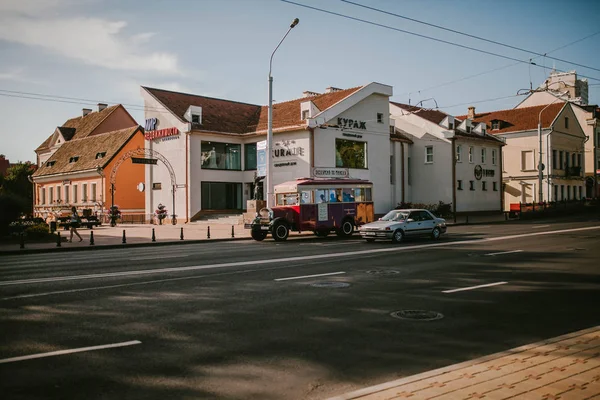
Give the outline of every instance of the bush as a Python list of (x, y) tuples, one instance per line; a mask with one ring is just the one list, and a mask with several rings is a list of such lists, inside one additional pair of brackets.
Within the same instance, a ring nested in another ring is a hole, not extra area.
[(26, 227), (24, 231), (28, 239), (39, 239), (46, 238), (51, 235), (49, 232), (49, 227), (47, 224), (43, 223), (42, 224), (38, 224)]
[(17, 220), (23, 211), (27, 209), (27, 203), (26, 199), (20, 196), (9, 193), (2, 193), (0, 196), (0, 236), (7, 234), (10, 223)]

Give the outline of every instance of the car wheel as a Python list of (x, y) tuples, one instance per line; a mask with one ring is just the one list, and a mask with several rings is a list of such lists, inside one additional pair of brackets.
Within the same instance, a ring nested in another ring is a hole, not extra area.
[(272, 230), (272, 235), (275, 241), (285, 241), (287, 238), (289, 234), (289, 229), (285, 223), (281, 222), (277, 222), (273, 225)]
[(351, 219), (347, 219), (345, 220), (344, 220), (341, 227), (337, 230), (336, 229), (336, 234), (341, 237), (347, 237), (352, 235), (354, 230), (354, 226)]
[(393, 233), (392, 242), (395, 243), (399, 243), (403, 240), (404, 236), (404, 232), (400, 229), (398, 229)]
[(366, 239), (366, 242), (371, 243), (372, 243), (376, 240), (374, 239)]
[(431, 234), (432, 239), (437, 240), (440, 238), (441, 234), (441, 232), (439, 228), (437, 227), (435, 228), (434, 228)]
[(254, 240), (259, 241), (261, 241), (265, 239), (267, 235), (267, 232), (261, 231), (256, 231), (252, 230), (251, 232), (251, 236)]
[(324, 237), (328, 236), (329, 232), (328, 230), (317, 230), (313, 233), (318, 237)]

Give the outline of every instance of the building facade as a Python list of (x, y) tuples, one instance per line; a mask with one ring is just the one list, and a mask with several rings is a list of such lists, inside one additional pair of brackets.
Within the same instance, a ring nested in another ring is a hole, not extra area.
[[(224, 212), (240, 212), (246, 208), (246, 201), (253, 197), (257, 172), (257, 146), (266, 139), (268, 107), (158, 89), (142, 87), (141, 91), (146, 107), (146, 146), (163, 155), (170, 163), (172, 172), (164, 165), (146, 166), (146, 210), (154, 210), (159, 202), (168, 205), (169, 211), (174, 208), (179, 222), (193, 221), (206, 214)], [(345, 173), (348, 177), (369, 180), (374, 183), (373, 198), (377, 213), (385, 213), (393, 206), (390, 163), (389, 98), (392, 94), (392, 87), (377, 83), (371, 83), (364, 86), (348, 89), (329, 88), (323, 93), (305, 92), (302, 98), (275, 104), (273, 108), (273, 182), (277, 184), (304, 177), (309, 177), (325, 169)]]

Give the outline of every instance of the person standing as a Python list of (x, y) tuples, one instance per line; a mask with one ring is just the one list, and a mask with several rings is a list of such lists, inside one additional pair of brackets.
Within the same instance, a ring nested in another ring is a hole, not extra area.
[(79, 233), (78, 234), (77, 227), (79, 226), (80, 222), (80, 218), (77, 212), (76, 206), (75, 208), (74, 205), (71, 209), (72, 212), (70, 222), (70, 237), (69, 242), (72, 242), (73, 236), (73, 234), (76, 234), (79, 238), (80, 243), (83, 239)]

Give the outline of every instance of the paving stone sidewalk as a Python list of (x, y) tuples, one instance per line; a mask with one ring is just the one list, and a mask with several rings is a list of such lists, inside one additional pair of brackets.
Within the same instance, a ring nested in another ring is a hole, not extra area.
[(495, 400), (511, 399), (538, 400), (571, 400), (600, 399), (600, 326), (591, 328), (489, 356), (375, 386), (363, 389), (330, 399), (335, 400), (359, 399), (366, 400), (394, 400), (399, 399), (422, 400), (426, 399), (447, 400), (474, 400), (478, 399)]

